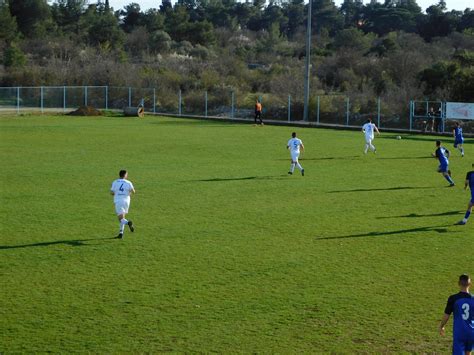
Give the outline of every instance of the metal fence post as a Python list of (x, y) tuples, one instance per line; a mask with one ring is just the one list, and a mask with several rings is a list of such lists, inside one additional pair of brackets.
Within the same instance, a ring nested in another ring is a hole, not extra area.
[(349, 117), (350, 103), (350, 99), (348, 96), (346, 99), (346, 126), (349, 126)]
[(66, 86), (63, 86), (63, 112), (67, 111), (66, 110)]
[(234, 93), (232, 90), (231, 97), (232, 101), (231, 108), (231, 118), (234, 118)]
[(105, 86), (105, 110), (108, 110), (108, 86)]
[(288, 95), (288, 122), (292, 121), (291, 120), (291, 95)]
[(128, 89), (128, 97), (129, 95), (128, 102), (128, 106), (130, 107), (132, 106), (131, 102), (132, 104), (132, 90), (130, 86)]
[(319, 124), (320, 120), (320, 96), (317, 96), (317, 124)]
[(179, 92), (179, 96), (178, 100), (179, 98), (178, 107), (178, 112), (179, 116), (181, 116), (182, 110), (181, 106), (182, 104), (182, 94), (180, 89)]
[(19, 114), (20, 110), (20, 87), (17, 87), (17, 114)]
[(412, 129), (413, 114), (414, 110), (414, 103), (412, 99), (410, 102), (410, 108), (409, 112), (410, 110), (409, 125), (410, 123), (409, 130), (411, 133)]
[(209, 92), (205, 91), (205, 116), (207, 119), (208, 115), (208, 93)]
[(153, 92), (153, 112), (155, 115), (156, 111), (156, 90), (154, 87)]
[(380, 127), (380, 119), (381, 105), (381, 101), (379, 96), (378, 99), (378, 106), (377, 117), (378, 121), (377, 125), (379, 129)]
[(40, 89), (40, 98), (41, 104), (40, 102), (41, 108), (41, 112), (43, 115), (44, 111), (44, 105), (43, 98), (44, 100), (43, 86), (41, 86)]

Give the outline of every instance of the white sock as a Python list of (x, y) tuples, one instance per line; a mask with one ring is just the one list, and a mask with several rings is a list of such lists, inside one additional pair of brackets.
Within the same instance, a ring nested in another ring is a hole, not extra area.
[(303, 169), (299, 162), (297, 162), (296, 165), (299, 170), (302, 171)]
[(293, 173), (294, 172), (295, 164), (293, 163), (291, 163), (290, 168), (290, 172)]
[(365, 145), (364, 154), (368, 153), (367, 152), (369, 147), (369, 144), (367, 144)]
[(124, 217), (120, 222), (120, 233), (123, 233), (124, 231), (125, 224), (126, 226), (128, 223), (128, 219), (127, 221)]

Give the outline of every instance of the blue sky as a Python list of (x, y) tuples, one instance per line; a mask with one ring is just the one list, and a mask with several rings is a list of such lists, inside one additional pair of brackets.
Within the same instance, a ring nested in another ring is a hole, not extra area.
[[(158, 0), (109, 0), (110, 5), (116, 10), (118, 10), (131, 3), (135, 2), (139, 4), (142, 10), (145, 10), (151, 8), (158, 8), (162, 1)], [(472, 8), (474, 7), (472, 4), (472, 0), (446, 0), (447, 7), (449, 10), (453, 9), (462, 11), (469, 7)], [(418, 5), (424, 10), (430, 6), (437, 3), (439, 0), (417, 0)], [(339, 4), (342, 3), (342, 0), (335, 0), (337, 5), (341, 5)], [(370, 2), (368, 0), (364, 0), (364, 3)], [(96, 0), (89, 0), (90, 3)], [(383, 0), (379, 0), (379, 2), (383, 2)]]

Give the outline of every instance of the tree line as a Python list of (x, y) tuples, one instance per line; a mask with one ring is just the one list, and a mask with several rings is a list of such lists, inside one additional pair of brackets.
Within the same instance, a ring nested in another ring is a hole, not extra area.
[[(88, 4), (87, 0), (57, 0), (50, 5), (46, 0), (3, 0), (0, 4), (0, 85), (124, 85), (162, 88), (162, 100), (166, 100), (166, 93), (181, 89), (192, 101), (192, 93), (207, 90), (219, 101), (219, 91), (231, 90), (241, 93), (240, 97), (266, 95), (268, 100), (280, 105), (288, 93), (301, 100), (302, 92), (307, 6), (302, 0), (257, 0), (242, 2), (231, 0), (179, 0), (173, 5), (170, 0), (163, 0), (159, 7), (143, 11), (136, 2), (117, 10), (111, 8), (107, 0)], [(365, 6), (361, 0), (345, 0), (338, 8), (332, 0), (313, 0), (312, 43), (313, 48), (311, 82), (312, 94), (343, 94), (354, 98), (360, 107), (373, 105), (373, 97), (384, 97), (395, 109), (412, 99), (474, 101), (474, 10), (449, 11), (442, 0), (423, 11), (414, 0), (386, 0), (384, 4), (373, 1)]]

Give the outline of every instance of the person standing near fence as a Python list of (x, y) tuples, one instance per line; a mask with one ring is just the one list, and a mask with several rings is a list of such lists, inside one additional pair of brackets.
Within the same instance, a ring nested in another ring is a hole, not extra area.
[(365, 134), (366, 146), (365, 144), (364, 154), (367, 154), (369, 147), (375, 154), (376, 152), (376, 147), (371, 143), (374, 139), (374, 134), (375, 130), (379, 135), (380, 133), (376, 125), (373, 123), (371, 118), (369, 118), (366, 124), (363, 125), (362, 130)]
[(430, 107), (429, 111), (427, 113), (427, 120), (425, 130), (427, 132), (433, 132), (434, 130), (434, 116), (435, 116), (433, 107)]
[(255, 106), (255, 114), (254, 121), (256, 125), (257, 123), (257, 117), (260, 121), (260, 124), (263, 125), (263, 122), (261, 117), (262, 113), (262, 105), (260, 101), (258, 100), (257, 99)]
[(454, 148), (458, 149), (461, 153), (461, 156), (464, 157), (464, 152), (463, 145), (464, 141), (462, 128), (460, 126), (459, 122), (456, 122), (455, 124), (455, 128), (453, 129), (454, 141)]
[(123, 237), (125, 225), (128, 225), (131, 232), (135, 231), (132, 220), (127, 220), (125, 217), (128, 212), (130, 204), (130, 195), (135, 192), (134, 186), (131, 181), (127, 180), (128, 174), (127, 170), (121, 170), (119, 173), (119, 179), (113, 181), (110, 192), (114, 197), (115, 210), (120, 224), (120, 228), (118, 236), (115, 238), (122, 239)]

